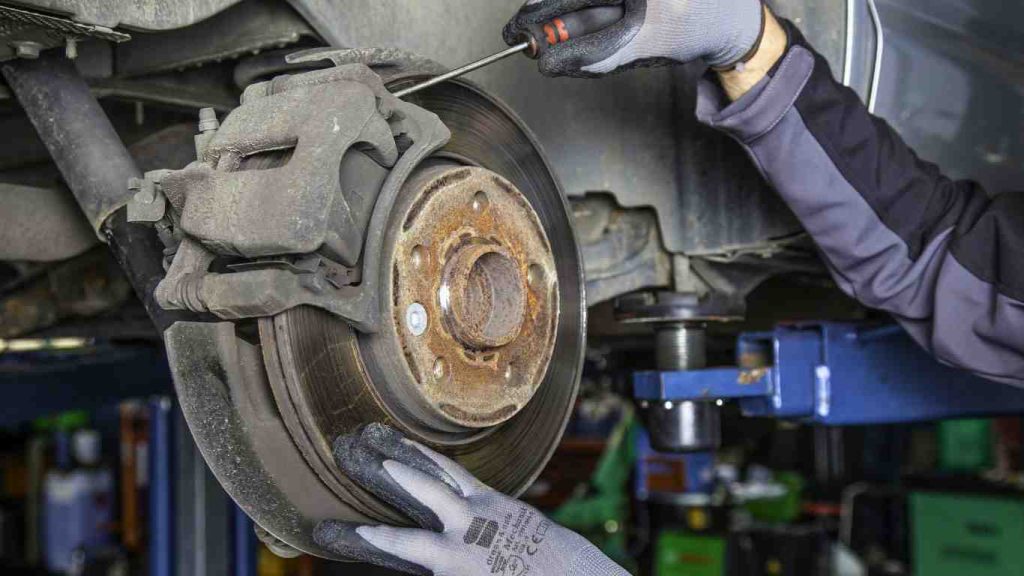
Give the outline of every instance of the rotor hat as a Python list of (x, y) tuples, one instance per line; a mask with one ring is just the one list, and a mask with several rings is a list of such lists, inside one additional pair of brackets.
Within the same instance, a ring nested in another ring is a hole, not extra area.
[(525, 306), (524, 282), (516, 262), (499, 246), (487, 244), (470, 244), (459, 249), (446, 267), (439, 295), (440, 304), (449, 329), (460, 342), (469, 347), (479, 349), (498, 347), (505, 345), (515, 339), (524, 320)]
[[(402, 193), (409, 194), (407, 216), (394, 244), (392, 281), (396, 326), (402, 350), (412, 375), (413, 391), (445, 423), (467, 428), (484, 428), (498, 424), (514, 416), (530, 401), (542, 381), (554, 347), (554, 330), (558, 315), (558, 282), (551, 246), (532, 206), (509, 181), (484, 168), (443, 164), (424, 169), (408, 181)], [(425, 316), (415, 327), (409, 322), (409, 311), (422, 309)]]

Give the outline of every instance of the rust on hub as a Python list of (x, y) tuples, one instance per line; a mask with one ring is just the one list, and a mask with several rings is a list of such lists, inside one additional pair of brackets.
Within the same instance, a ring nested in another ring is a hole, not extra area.
[[(520, 192), (505, 179), (485, 169), (472, 167), (436, 167), (415, 180), (416, 197), (410, 206), (393, 255), (394, 321), (418, 392), (435, 413), (452, 423), (471, 428), (491, 427), (512, 417), (530, 401), (542, 381), (553, 351), (558, 313), (558, 286), (552, 249), (535, 212)], [(419, 306), (426, 314), (424, 330)]]
[(474, 349), (494, 348), (506, 345), (516, 338), (523, 322), (525, 310), (525, 284), (516, 262), (501, 245), (488, 242), (475, 242), (470, 238), (462, 247), (458, 248), (446, 265), (438, 296), (446, 326), (455, 338), (468, 347)]

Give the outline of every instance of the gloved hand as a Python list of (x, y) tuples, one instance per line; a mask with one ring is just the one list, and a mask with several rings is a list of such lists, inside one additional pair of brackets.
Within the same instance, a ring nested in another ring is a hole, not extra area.
[(540, 72), (549, 76), (595, 77), (628, 68), (688, 62), (699, 59), (716, 68), (727, 68), (745, 60), (756, 47), (763, 32), (764, 18), (761, 0), (528, 0), (503, 31), (504, 40), (510, 45), (518, 43), (521, 34), (531, 25), (547, 23), (556, 17), (585, 8), (609, 5), (624, 4), (625, 18), (606, 29), (550, 47), (539, 61)]
[(326, 521), (317, 526), (314, 536), (319, 544), (343, 556), (418, 575), (449, 576), (496, 575), (625, 576), (629, 574), (582, 537), (553, 523), (532, 507), (493, 490), (482, 483), (453, 461), (403, 436), (392, 428), (379, 424), (371, 424), (358, 433), (340, 437), (334, 444), (334, 458), (343, 471), (362, 486), (407, 515), (422, 528), (404, 528), (381, 526), (362, 526), (346, 522)]

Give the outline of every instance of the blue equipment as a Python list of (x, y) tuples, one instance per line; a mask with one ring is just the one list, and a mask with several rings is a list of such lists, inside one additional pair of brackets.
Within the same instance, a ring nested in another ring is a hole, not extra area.
[(993, 382), (941, 364), (912, 341), (899, 326), (870, 327), (846, 323), (781, 325), (771, 332), (743, 334), (739, 340), (739, 364), (745, 367), (719, 368), (670, 372), (647, 371), (634, 374), (634, 397), (643, 403), (736, 400), (745, 416), (792, 419), (827, 425), (856, 425), (902, 423), (966, 417), (1024, 413), (1024, 389)]

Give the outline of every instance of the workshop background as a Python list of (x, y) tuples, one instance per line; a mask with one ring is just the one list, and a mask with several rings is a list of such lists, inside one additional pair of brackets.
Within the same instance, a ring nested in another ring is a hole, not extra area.
[[(504, 48), (498, 31), (522, 0), (449, 0), (445, 9), (412, 0), (179, 0), (148, 11), (149, 1), (24, 0), (0, 6), (0, 391), (0, 574), (309, 576), (390, 574), (386, 570), (299, 554), (311, 529), (287, 543), (255, 524), (241, 507), (271, 524), (286, 516), (260, 506), (268, 496), (312, 526), (309, 492), (349, 514), (356, 509), (311, 439), (365, 418), (370, 409), (336, 425), (311, 418), (397, 381), (396, 408), (422, 388), (400, 388), (407, 367), (386, 365), (406, 341), (366, 344), (373, 322), (393, 318), (399, 336), (425, 308), (355, 310), (343, 297), (376, 278), (360, 268), (363, 235), (329, 237), (312, 252), (295, 248), (307, 239), (281, 233), (273, 253), (243, 260), (250, 248), (221, 231), (279, 232), (271, 223), (299, 221), (305, 202), (253, 203), (236, 212), (214, 203), (194, 238), (177, 228), (182, 201), (217, 196), (182, 169), (207, 157), (215, 138), (248, 137), (263, 92), (303, 90), (303, 77), (348, 64), (366, 64), (393, 90)], [(453, 143), (429, 158), (431, 169), (461, 164), (495, 171), (521, 190), (529, 210), (508, 213), (527, 224), (540, 214), (553, 248), (526, 276), (550, 288), (557, 268), (562, 291), (558, 334), (536, 333), (553, 358), (534, 399), (483, 454), (508, 454), (508, 463), (484, 471), (561, 524), (586, 536), (633, 574), (658, 576), (1024, 576), (1024, 392), (943, 366), (923, 352), (887, 317), (843, 297), (800, 226), (733, 142), (697, 124), (692, 112), (699, 66), (634, 71), (597, 83), (539, 77), (535, 63), (518, 56), (408, 99), (410, 117), (432, 110), (454, 134)], [(1024, 9), (1020, 4), (956, 0), (776, 0), (771, 6), (801, 26), (835, 72), (924, 157), (1000, 192), (1024, 183)], [(346, 186), (381, 186), (387, 172), (361, 142), (345, 160)], [(238, 171), (254, 181), (295, 160), (294, 150), (279, 146), (236, 159)], [(375, 135), (402, 152), (433, 143), (407, 126)], [(423, 242), (395, 263), (418, 271), (401, 277), (425, 280)], [(351, 198), (346, 225), (366, 233), (371, 211)], [(440, 413), (429, 413), (427, 433), (466, 431)], [(297, 115), (341, 105), (330, 96), (280, 113)], [(205, 301), (194, 294), (196, 276), (225, 287)], [(518, 351), (523, 366), (547, 358), (529, 343)], [(359, 502), (358, 512), (394, 518), (380, 502)], [(125, 189), (126, 197), (94, 198), (89, 192)], [(422, 373), (446, 375), (449, 365), (433, 361)], [(231, 473), (256, 470), (251, 486)], [(161, 187), (178, 177), (179, 198)], [(474, 195), (461, 209), (488, 207)], [(433, 207), (438, 220), (459, 210)], [(276, 463), (296, 475), (266, 473)], [(383, 229), (364, 235), (384, 245)]]
[[(585, 535), (634, 574), (681, 575), (951, 575), (1010, 576), (1024, 573), (1024, 476), (1021, 417), (978, 418), (905, 425), (831, 426), (739, 417), (738, 409), (725, 410), (720, 450), (677, 454), (655, 451), (638, 415), (639, 403), (628, 398), (655, 376), (670, 390), (679, 372), (637, 372), (635, 367), (651, 363), (649, 336), (632, 336), (636, 349), (609, 355), (597, 337), (590, 346), (579, 400), (565, 435), (549, 465), (524, 498), (562, 524)], [(203, 462), (177, 409), (161, 347), (151, 343), (62, 338), (0, 340), (0, 380), (8, 395), (0, 410), (0, 569), (5, 574), (233, 574), (237, 576), (287, 576), (388, 573), (369, 567), (341, 564), (304, 556), (284, 560), (257, 541), (251, 520), (232, 503)], [(886, 375), (849, 365), (838, 376), (862, 383)], [(878, 398), (869, 394), (858, 408), (867, 417)], [(909, 400), (898, 411), (919, 410), (923, 402)]]

